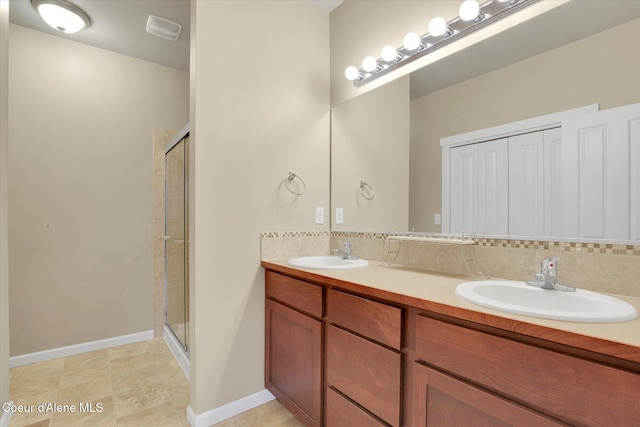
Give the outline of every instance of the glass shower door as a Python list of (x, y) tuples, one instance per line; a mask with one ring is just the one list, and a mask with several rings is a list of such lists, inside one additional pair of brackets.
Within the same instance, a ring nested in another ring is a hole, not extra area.
[(189, 348), (188, 323), (189, 316), (188, 243), (188, 163), (188, 134), (185, 137), (167, 151), (165, 155), (165, 296), (165, 308), (166, 324), (187, 352)]

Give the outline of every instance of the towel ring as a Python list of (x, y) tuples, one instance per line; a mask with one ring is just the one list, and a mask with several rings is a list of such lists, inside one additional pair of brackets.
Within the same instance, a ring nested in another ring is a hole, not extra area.
[(373, 200), (375, 196), (374, 190), (373, 190), (372, 186), (363, 180), (361, 178), (359, 187), (359, 191), (363, 198), (367, 200)]
[[(300, 176), (295, 173), (291, 172), (290, 171), (285, 181), (285, 185), (288, 191), (295, 195), (303, 195), (306, 189), (306, 186), (304, 182)], [(302, 191), (297, 191), (293, 190), (290, 186), (291, 182), (295, 180), (296, 179), (298, 179), (302, 184)]]

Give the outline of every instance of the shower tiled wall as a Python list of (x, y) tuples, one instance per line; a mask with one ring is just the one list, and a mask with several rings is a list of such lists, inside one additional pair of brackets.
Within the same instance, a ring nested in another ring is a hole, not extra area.
[(330, 254), (334, 248), (338, 248), (340, 240), (350, 241), (354, 255), (376, 262), (387, 261), (397, 265), (466, 276), (479, 276), (479, 272), (494, 278), (529, 281), (540, 270), (540, 260), (550, 257), (559, 257), (559, 274), (561, 281), (588, 290), (635, 297), (640, 297), (640, 245), (629, 245), (496, 239), (475, 239), (475, 245), (462, 245), (443, 243), (387, 240), (387, 233), (337, 232), (326, 232), (329, 246), (323, 246), (325, 240), (305, 232), (272, 233), (262, 233), (262, 259), (280, 259), (305, 255)]

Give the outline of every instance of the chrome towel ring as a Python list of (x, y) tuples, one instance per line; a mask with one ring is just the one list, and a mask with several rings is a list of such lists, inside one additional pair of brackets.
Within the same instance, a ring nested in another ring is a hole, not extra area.
[(373, 200), (375, 196), (374, 190), (373, 190), (372, 186), (365, 181), (361, 179), (360, 182), (359, 187), (359, 191), (363, 198), (367, 200)]
[[(285, 185), (288, 191), (295, 195), (303, 195), (306, 189), (306, 186), (304, 182), (300, 176), (293, 172), (290, 172), (285, 180)], [(290, 186), (295, 179), (299, 180), (302, 185), (302, 190), (300, 191), (296, 191)]]

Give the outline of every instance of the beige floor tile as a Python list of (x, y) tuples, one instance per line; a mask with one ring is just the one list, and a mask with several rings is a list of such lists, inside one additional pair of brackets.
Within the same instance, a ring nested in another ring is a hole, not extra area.
[(132, 382), (122, 386), (114, 385), (114, 390), (113, 397), (117, 419), (123, 417), (155, 407), (166, 406), (173, 410), (170, 399), (164, 386), (158, 382), (141, 381), (139, 382)]
[(171, 354), (163, 338), (159, 337), (148, 341), (146, 341), (147, 347), (147, 351), (152, 354)]
[(121, 385), (125, 385), (133, 382), (148, 381), (158, 382), (159, 378), (157, 374), (157, 369), (152, 362), (147, 362), (145, 363), (140, 360), (133, 360), (129, 369), (126, 364), (127, 363), (118, 364), (118, 366), (112, 366), (110, 370), (111, 372), (112, 383), (114, 387)]
[(183, 384), (174, 384), (170, 383), (164, 385), (167, 392), (172, 405), (178, 416), (184, 416), (190, 401), (190, 387), (189, 383), (185, 381)]
[(132, 343), (110, 348), (108, 349), (109, 357), (111, 361), (123, 358), (127, 358), (135, 355), (146, 354), (148, 353), (148, 348), (145, 340), (144, 342)]
[(108, 362), (101, 364), (92, 364), (81, 370), (79, 366), (73, 369), (64, 370), (60, 379), (60, 387), (68, 387), (73, 385), (85, 383), (90, 380), (100, 379), (105, 380), (110, 380), (111, 376), (110, 368)]
[[(32, 412), (17, 412), (13, 414), (11, 419), (9, 423), (9, 427), (22, 427), (30, 425), (41, 421), (50, 419), (52, 414), (48, 413), (39, 412), (36, 407)], [(35, 405), (37, 406), (37, 402)]]
[(9, 426), (12, 427), (20, 427), (51, 418), (52, 413), (43, 412), (39, 410), (38, 406), (43, 402), (54, 402), (57, 397), (57, 389), (55, 388), (50, 391), (34, 393), (29, 391), (10, 391), (10, 397), (15, 405), (22, 405), (26, 407), (30, 405), (33, 407), (30, 412), (15, 412), (12, 417)]
[(221, 422), (217, 424), (215, 424), (215, 427), (249, 427), (249, 426), (245, 421), (241, 414), (230, 418)]
[[(116, 427), (115, 414), (111, 397), (104, 398), (91, 401), (82, 401), (83, 405), (81, 408), (78, 402), (75, 412), (62, 412), (53, 414), (50, 427)], [(87, 404), (91, 405), (89, 408)]]
[(57, 401), (62, 404), (73, 404), (77, 405), (81, 402), (99, 401), (112, 395), (113, 391), (110, 377), (98, 377), (93, 379), (89, 379), (83, 382), (68, 384), (62, 383), (58, 391)]
[(163, 360), (159, 362), (157, 360), (155, 364), (159, 378), (165, 383), (177, 384), (181, 384), (187, 382), (186, 376), (174, 358), (173, 360)]
[(30, 393), (35, 394), (47, 392), (52, 390), (56, 390), (59, 384), (64, 362), (64, 359), (54, 359), (54, 360), (13, 368), (10, 373), (10, 393)]
[(292, 424), (286, 424), (294, 426), (300, 425), (291, 413), (276, 400), (274, 400), (241, 414), (248, 426), (253, 427), (266, 426), (264, 425), (274, 426), (278, 426), (286, 422), (296, 421)]
[(180, 427), (181, 424), (170, 405), (162, 404), (157, 406), (151, 407), (145, 409), (116, 419), (116, 423), (117, 427), (147, 427), (151, 426), (174, 427)]
[(24, 427), (49, 427), (50, 425), (50, 420), (46, 419), (48, 420), (43, 420), (29, 425)]
[(71, 356), (64, 358), (63, 376), (69, 373), (86, 370), (95, 367), (108, 365), (109, 361), (109, 349), (104, 349)]
[(127, 356), (123, 355), (121, 357), (110, 359), (110, 368), (113, 373), (120, 371), (132, 372), (141, 369), (155, 368), (155, 365), (153, 361), (153, 357), (148, 353), (139, 353), (135, 354), (131, 354)]

